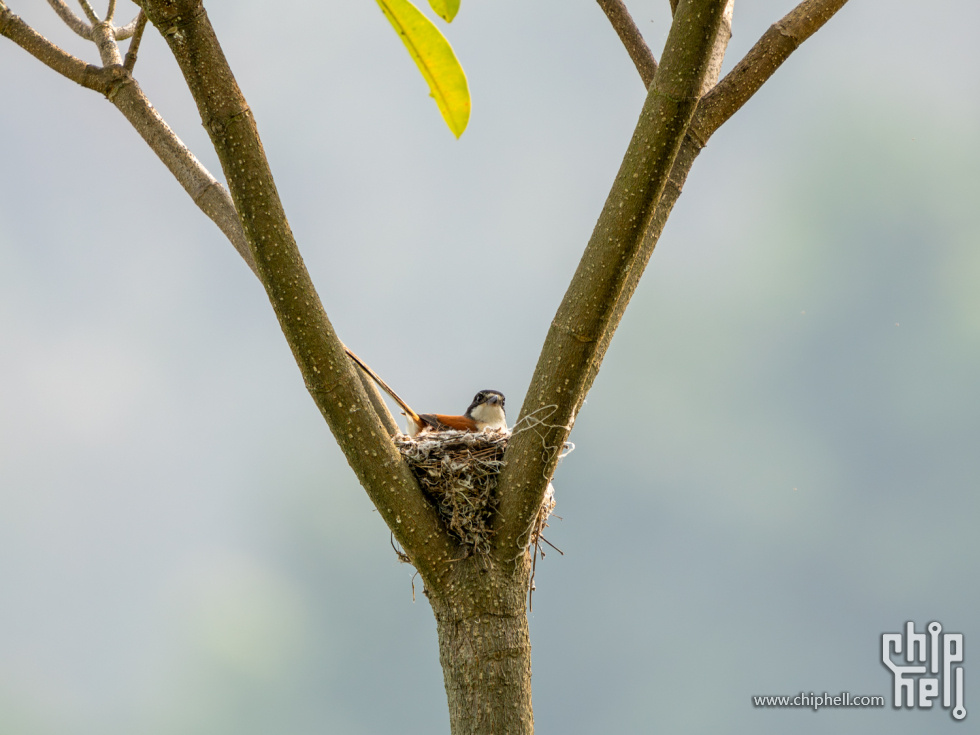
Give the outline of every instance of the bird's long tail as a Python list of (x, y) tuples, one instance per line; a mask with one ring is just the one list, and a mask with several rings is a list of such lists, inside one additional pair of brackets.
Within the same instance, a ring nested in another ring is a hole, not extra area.
[(419, 426), (423, 423), (417, 413), (399, 396), (360, 358), (348, 348), (345, 345), (345, 350), (349, 357), (380, 387), (402, 408), (410, 420)]

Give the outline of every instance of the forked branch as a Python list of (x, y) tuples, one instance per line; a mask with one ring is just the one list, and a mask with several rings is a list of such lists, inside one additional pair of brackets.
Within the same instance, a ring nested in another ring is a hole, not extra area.
[[(767, 32), (740, 63), (699, 102), (662, 192), (650, 216), (644, 220), (642, 234), (634, 258), (625, 269), (625, 277), (603, 328), (597, 332), (572, 327), (566, 317), (566, 305), (576, 281), (581, 278), (588, 290), (596, 274), (586, 264), (587, 252), (551, 328), (522, 411), (524, 417), (542, 405), (554, 405), (552, 426), (539, 426), (525, 438), (519, 464), (516, 453), (509, 453), (504, 475), (508, 483), (504, 495), (506, 507), (501, 508), (501, 539), (514, 554), (518, 552), (533, 511), (539, 505), (544, 482), (554, 470), (555, 448), (561, 446), (564, 429), (557, 428), (572, 423), (579, 407), (595, 378), (611, 339), (633, 294), (692, 165), (710, 135), (747, 101), (802, 42), (814, 33), (842, 7), (847, 0), (805, 0)], [(621, 199), (616, 198), (617, 187), (622, 183), (622, 169), (592, 238), (607, 235), (600, 230), (611, 206), (628, 201), (626, 191)], [(584, 379), (577, 386), (566, 366), (572, 363), (568, 356), (582, 354), (588, 362)], [(541, 372), (555, 374), (560, 380), (541, 379)], [(681, 3), (677, 12), (683, 13), (685, 5)], [(609, 233), (610, 243), (616, 235)], [(568, 407), (560, 410), (563, 401)]]
[[(255, 267), (238, 216), (228, 192), (186, 147), (153, 107), (131, 74), (131, 66), (123, 67), (112, 33), (112, 26), (104, 21), (86, 29), (85, 37), (97, 44), (105, 65), (100, 67), (86, 63), (47, 40), (16, 15), (0, 0), (0, 34), (8, 38), (53, 70), (84, 87), (99, 92), (117, 107), (170, 171), (195, 203), (221, 230), (253, 271)], [(52, 0), (54, 9), (63, 8), (79, 23), (84, 24), (62, 3)]]
[(804, 0), (780, 20), (773, 24), (737, 65), (702, 100), (691, 127), (704, 142), (726, 121), (752, 97), (798, 47), (818, 30), (846, 4), (847, 0)]
[(250, 110), (228, 64), (203, 6), (194, 0), (141, 0), (140, 4), (152, 24), (161, 31), (176, 59), (218, 156), (256, 264), (256, 268), (308, 390), (366, 492), (428, 585), (438, 585), (451, 569), (458, 550), (415, 481), (364, 390), (361, 380), (327, 317), (291, 231)]
[[(250, 113), (233, 78), (200, 3), (193, 0), (142, 0), (146, 13), (163, 32), (186, 78), (221, 161), (235, 201), (184, 147), (144, 97), (130, 74), (145, 16), (119, 30), (86, 10), (93, 26), (73, 14), (60, 0), (48, 0), (75, 32), (100, 43), (105, 67), (89, 65), (47, 41), (12, 14), (0, 0), (0, 32), (65, 77), (107, 96), (134, 125), (203, 210), (216, 221), (263, 282), (310, 391), (364, 487), (429, 584), (436, 583), (451, 565), (454, 550), (388, 438), (395, 426), (382, 401), (366, 392), (328, 321), (293, 241)], [(649, 92), (634, 137), (583, 258), (553, 322), (522, 410), (522, 431), (513, 436), (501, 482), (501, 500), (496, 539), (498, 558), (505, 561), (523, 553), (528, 531), (561, 448), (694, 159), (712, 133), (753, 95), (791, 53), (842, 7), (847, 0), (805, 0), (771, 28), (725, 79), (700, 97), (714, 82), (710, 55), (725, 51), (719, 35), (732, 4), (723, 0), (682, 0), (677, 7), (662, 64), (649, 85), (644, 75), (657, 65), (646, 48), (646, 73), (634, 57)], [(113, 41), (137, 32), (124, 66)], [(629, 27), (615, 13), (620, 2), (598, 0), (618, 30)]]
[[(78, 17), (63, 0), (47, 0), (51, 7), (73, 32), (87, 40), (92, 40), (93, 26), (99, 23), (99, 19), (91, 5), (83, 0), (80, 2), (86, 15), (89, 19), (90, 23)], [(112, 26), (112, 34), (114, 39), (119, 40), (127, 39), (133, 34), (136, 24), (136, 18), (123, 27)], [(115, 0), (111, 0), (105, 21), (110, 24), (113, 19), (115, 8)]]
[(113, 72), (87, 63), (66, 52), (39, 34), (19, 17), (11, 12), (4, 2), (0, 0), (0, 35), (5, 36), (53, 70), (84, 87), (107, 95), (113, 83)]
[(613, 318), (615, 307), (640, 248), (650, 221), (666, 187), (669, 173), (695, 111), (727, 0), (681, 0), (674, 18), (661, 62), (649, 91), (632, 139), (588, 245), (549, 330), (520, 413), (521, 420), (551, 406), (555, 407), (546, 423), (513, 435), (500, 480), (500, 507), (495, 545), (501, 561), (507, 563), (525, 551), (532, 523), (540, 507), (547, 484), (584, 397), (587, 380)]
[[(679, 196), (693, 164), (713, 132), (739, 109), (776, 69), (780, 63), (788, 57), (790, 50), (780, 38), (784, 34), (799, 40), (796, 46), (818, 30), (847, 0), (805, 0), (771, 28), (729, 74), (702, 99), (692, 121), (670, 175), (668, 187), (657, 207), (646, 234), (636, 262), (630, 272), (623, 291), (618, 298), (610, 328), (603, 337), (599, 352), (600, 357), (604, 354), (650, 259), (671, 211)], [(586, 385), (586, 392), (591, 386), (602, 362), (599, 358), (593, 364)], [(753, 79), (752, 84), (734, 82), (740, 77)], [(767, 59), (766, 65), (760, 65), (759, 59)]]

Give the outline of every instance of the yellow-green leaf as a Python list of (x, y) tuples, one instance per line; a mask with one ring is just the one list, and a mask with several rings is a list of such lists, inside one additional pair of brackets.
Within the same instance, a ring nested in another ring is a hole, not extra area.
[(426, 81), (443, 117), (453, 134), (458, 138), (467, 126), (471, 105), (466, 76), (449, 43), (435, 25), (408, 0), (376, 0), (383, 12), (402, 40)]
[(429, 0), (430, 7), (444, 20), (448, 23), (452, 21), (458, 12), (460, 4), (460, 0)]

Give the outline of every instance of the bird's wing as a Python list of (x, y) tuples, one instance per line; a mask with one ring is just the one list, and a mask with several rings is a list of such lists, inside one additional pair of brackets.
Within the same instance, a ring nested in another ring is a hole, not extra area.
[(438, 431), (446, 430), (450, 429), (464, 431), (476, 431), (476, 422), (472, 419), (466, 416), (456, 416), (436, 414), (423, 414), (418, 417), (425, 428)]

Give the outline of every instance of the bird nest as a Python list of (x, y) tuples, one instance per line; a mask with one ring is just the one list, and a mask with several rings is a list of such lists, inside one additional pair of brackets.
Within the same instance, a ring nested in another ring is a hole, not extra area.
[[(453, 431), (430, 431), (412, 437), (401, 435), (395, 437), (395, 442), (426, 495), (432, 500), (441, 518), (452, 535), (464, 546), (468, 554), (489, 552), (492, 535), (491, 523), (498, 506), (496, 487), (510, 433), (506, 431), (475, 432)], [(536, 543), (555, 504), (552, 492), (548, 492), (533, 528), (531, 542)]]

